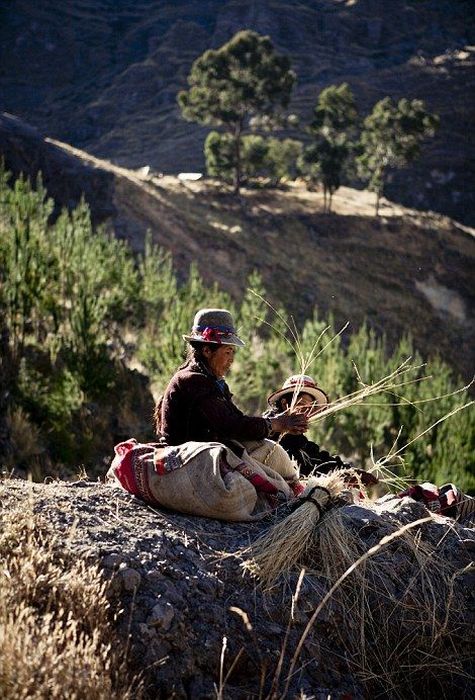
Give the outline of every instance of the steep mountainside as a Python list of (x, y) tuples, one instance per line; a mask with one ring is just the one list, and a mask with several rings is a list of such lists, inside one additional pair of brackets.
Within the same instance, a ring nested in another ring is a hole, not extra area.
[(409, 206), (440, 211), (467, 223), (475, 223), (473, 182), (475, 146), (471, 137), (474, 108), (474, 74), (475, 14), (470, 0), (394, 0), (385, 3), (374, 0), (206, 0), (199, 3), (188, 0), (156, 2), (152, 0), (77, 0), (59, 4), (50, 0), (36, 4), (23, 0), (13, 0), (0, 9), (0, 107), (24, 118), (53, 136), (129, 168), (148, 164), (165, 173), (203, 169), (202, 144), (206, 130), (181, 120), (176, 103), (176, 91), (186, 86), (186, 77), (193, 60), (206, 48), (219, 46), (240, 29), (249, 28), (270, 35), (277, 49), (290, 55), (299, 80), (291, 107), (306, 123), (319, 91), (328, 84), (348, 80), (364, 113), (383, 95), (420, 97), (441, 116), (441, 129), (418, 165), (403, 173), (394, 175), (388, 194)]
[(366, 317), (372, 326), (394, 341), (407, 330), (412, 332), (418, 348), (425, 354), (438, 352), (468, 378), (473, 375), (475, 338), (475, 295), (473, 283), (475, 256), (475, 231), (434, 213), (421, 214), (383, 201), (382, 218), (373, 217), (373, 195), (344, 187), (335, 198), (336, 215), (322, 214), (322, 197), (297, 185), (285, 191), (245, 191), (239, 201), (212, 182), (183, 183), (172, 177), (142, 179), (136, 172), (115, 166), (59, 142), (52, 142), (7, 114), (0, 117), (0, 151), (5, 155), (7, 167), (17, 174), (21, 171), (33, 175), (41, 168), (50, 193), (62, 207), (74, 205), (83, 190), (96, 222), (104, 222), (119, 236), (129, 239), (135, 251), (142, 249), (146, 231), (150, 228), (154, 240), (172, 253), (179, 275), (185, 276), (193, 260), (208, 283), (215, 280), (235, 297), (243, 293), (249, 272), (260, 271), (272, 302), (285, 305), (300, 319), (310, 316), (315, 305), (324, 313), (332, 311), (339, 322), (351, 321), (353, 331)]

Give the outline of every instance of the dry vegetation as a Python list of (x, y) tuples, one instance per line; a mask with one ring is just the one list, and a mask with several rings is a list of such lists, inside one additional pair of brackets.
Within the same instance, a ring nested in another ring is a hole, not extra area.
[[(457, 579), (471, 567), (458, 570), (437, 551), (452, 527), (447, 523), (444, 535), (435, 544), (427, 534), (433, 518), (427, 511), (424, 517), (406, 524), (394, 522), (385, 536), (368, 549), (339, 508), (328, 506), (331, 497), (335, 506), (336, 473), (330, 476), (315, 478), (310, 483), (318, 489), (313, 495), (321, 507), (317, 509), (310, 501), (303, 505), (258, 540), (251, 549), (252, 555), (244, 564), (268, 589), (293, 569), (301, 568), (301, 578), (306, 574), (324, 578), (329, 589), (311, 615), (296, 647), (287, 651), (290, 660), (283, 693), (274, 696), (284, 700), (293, 675), (298, 667), (302, 647), (313, 628), (321, 624), (322, 610), (330, 605), (341, 610), (345, 623), (340, 635), (340, 641), (353, 672), (374, 697), (448, 697), (455, 689), (464, 694), (474, 679), (470, 673), (470, 655), (459, 644), (470, 629)], [(291, 606), (298, 605), (300, 579)], [(365, 501), (365, 508), (379, 509)]]
[[(318, 512), (313, 503), (304, 504), (286, 519), (260, 523), (230, 524), (164, 512), (143, 506), (120, 491), (93, 482), (80, 486), (59, 482), (39, 485), (9, 478), (0, 487), (2, 504), (0, 539), (0, 642), (3, 654), (0, 669), (0, 698), (138, 699), (147, 692), (149, 698), (221, 698), (227, 700), (339, 697), (404, 699), (470, 697), (473, 641), (473, 575), (467, 568), (474, 545), (473, 533), (456, 523), (429, 515), (421, 504), (401, 501), (340, 507), (324, 513), (328, 499), (324, 491), (314, 493), (324, 516), (316, 526)], [(250, 576), (242, 576), (242, 551), (253, 541), (252, 554), (263, 575), (264, 558), (259, 556), (258, 535), (261, 551), (279, 575), (275, 584), (265, 587)], [(141, 668), (145, 691), (125, 672), (132, 659)], [(108, 602), (113, 590), (125, 612), (115, 624)], [(323, 482), (333, 496), (342, 487), (335, 475)], [(99, 560), (112, 587), (108, 588), (94, 562)], [(133, 588), (124, 584), (133, 573)]]
[(2, 650), (2, 663), (0, 667), (0, 696), (5, 700), (32, 699), (117, 700), (141, 696), (139, 684), (131, 681), (127, 674), (126, 651), (115, 635), (106, 593), (106, 584), (97, 566), (75, 557), (73, 551), (55, 535), (51, 526), (30, 507), (3, 514), (0, 533), (0, 556), (2, 560), (0, 579), (0, 646)]

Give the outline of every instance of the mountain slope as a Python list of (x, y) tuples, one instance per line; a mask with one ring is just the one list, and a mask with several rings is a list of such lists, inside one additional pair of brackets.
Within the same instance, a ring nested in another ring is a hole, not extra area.
[(307, 191), (299, 184), (285, 190), (247, 190), (239, 200), (212, 182), (183, 183), (173, 177), (142, 179), (137, 172), (114, 166), (67, 145), (44, 138), (6, 114), (0, 118), (0, 148), (11, 171), (33, 174), (42, 168), (50, 194), (62, 205), (72, 206), (83, 189), (96, 222), (103, 222), (120, 237), (127, 238), (135, 250), (142, 250), (146, 231), (150, 229), (155, 242), (171, 251), (177, 271), (183, 278), (194, 260), (207, 282), (216, 281), (236, 298), (242, 294), (251, 270), (260, 271), (271, 301), (284, 305), (300, 319), (310, 316), (315, 305), (323, 313), (333, 312), (339, 324), (349, 320), (353, 331), (366, 319), (379, 332), (385, 332), (391, 342), (410, 330), (422, 354), (438, 353), (467, 377), (473, 376), (475, 337), (475, 294), (472, 280), (475, 260), (475, 232), (445, 217), (431, 213), (422, 214), (384, 201), (380, 220), (373, 217), (373, 195), (343, 187), (335, 197), (335, 215), (322, 214), (322, 195)]
[(475, 196), (470, 184), (475, 178), (475, 145), (471, 136), (475, 99), (474, 71), (475, 17), (469, 0), (393, 0), (387, 3), (370, 0), (205, 0), (199, 3), (188, 0), (132, 2), (128, 0), (77, 0), (59, 5), (51, 0), (36, 4), (22, 0), (13, 0), (0, 11), (0, 107), (22, 117), (54, 137), (125, 166), (138, 167), (148, 163), (161, 172), (172, 173), (203, 168), (202, 143), (207, 130), (181, 120), (176, 102), (176, 92), (186, 86), (186, 78), (193, 60), (207, 48), (219, 46), (244, 27), (269, 35), (278, 50), (289, 55), (299, 79), (291, 108), (307, 123), (319, 91), (328, 84), (349, 81), (363, 114), (385, 95), (423, 98), (441, 117), (440, 132), (426, 148), (422, 161), (405, 173), (396, 173), (388, 188), (389, 196), (410, 206), (440, 211), (467, 223), (475, 223)]

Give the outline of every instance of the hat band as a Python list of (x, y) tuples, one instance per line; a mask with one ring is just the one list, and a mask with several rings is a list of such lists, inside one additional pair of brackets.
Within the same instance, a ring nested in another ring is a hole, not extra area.
[(225, 326), (203, 326), (199, 325), (194, 327), (193, 326), (193, 331), (203, 332), (204, 331), (209, 328), (210, 329), (219, 331), (225, 333), (229, 334), (233, 334), (235, 332), (234, 328)]
[(234, 335), (234, 329), (229, 327), (221, 326), (197, 326), (193, 328), (193, 332), (199, 333), (204, 341), (211, 342), (221, 343), (225, 339), (230, 337)]
[(292, 384), (291, 384), (287, 387), (282, 387), (289, 390), (298, 387), (310, 387), (316, 389), (318, 388), (316, 384), (313, 382), (305, 381), (301, 381), (303, 382), (296, 382)]

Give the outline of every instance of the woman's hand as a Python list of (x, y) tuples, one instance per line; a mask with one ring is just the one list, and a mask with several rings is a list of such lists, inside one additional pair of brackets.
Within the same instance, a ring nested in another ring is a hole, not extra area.
[(308, 419), (306, 415), (302, 413), (289, 414), (284, 412), (271, 419), (272, 432), (281, 433), (303, 434), (308, 428)]
[(357, 476), (356, 476), (351, 472), (347, 472), (343, 474), (344, 480), (347, 485), (353, 487), (358, 487), (358, 478), (365, 487), (376, 485), (379, 483), (379, 479), (373, 474), (364, 470), (357, 468), (352, 467), (354, 473), (355, 471)]
[(364, 486), (370, 486), (375, 485), (379, 483), (379, 479), (373, 473), (360, 469), (355, 469)]

